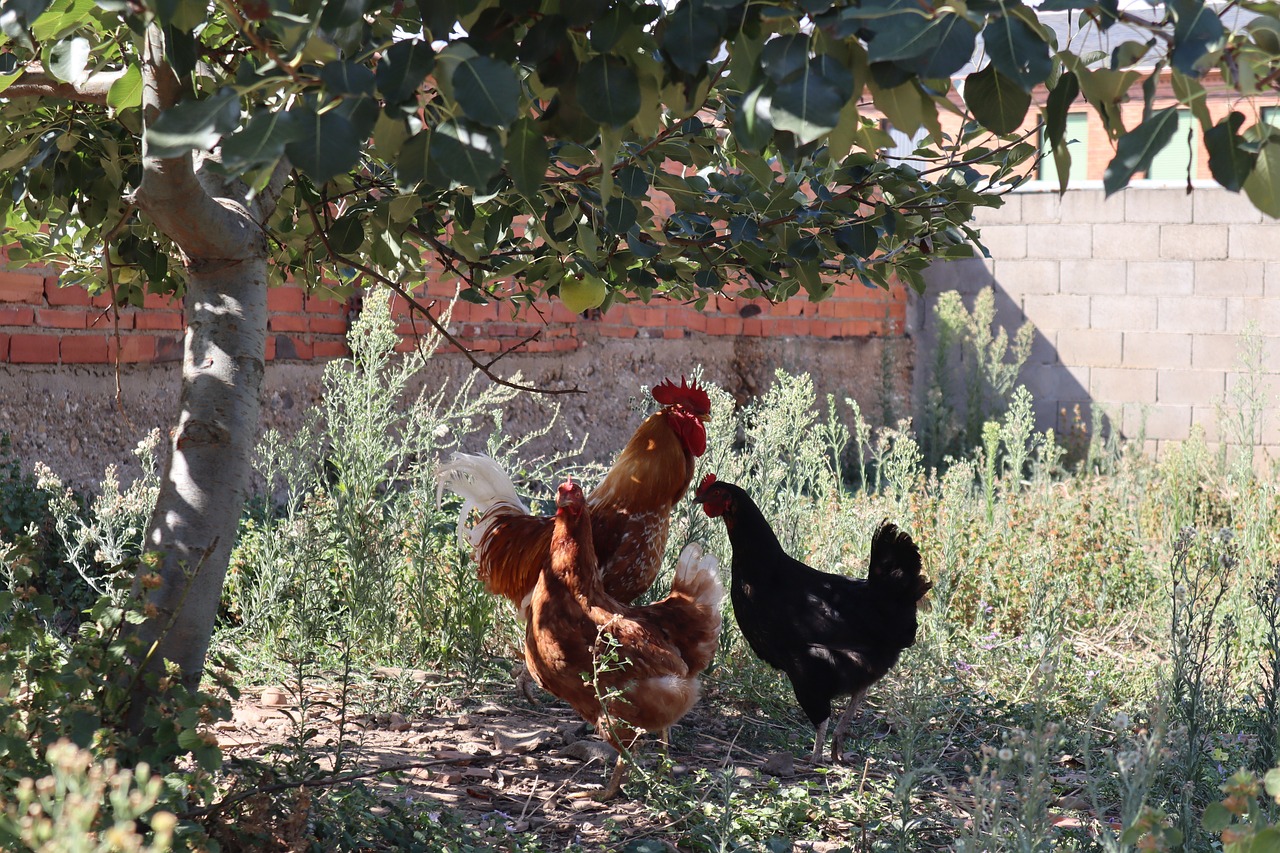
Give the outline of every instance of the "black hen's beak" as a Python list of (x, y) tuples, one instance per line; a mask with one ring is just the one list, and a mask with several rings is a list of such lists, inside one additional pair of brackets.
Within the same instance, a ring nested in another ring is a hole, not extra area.
[(694, 495), (693, 502), (697, 504), (701, 504), (705, 502), (705, 496), (701, 495)]

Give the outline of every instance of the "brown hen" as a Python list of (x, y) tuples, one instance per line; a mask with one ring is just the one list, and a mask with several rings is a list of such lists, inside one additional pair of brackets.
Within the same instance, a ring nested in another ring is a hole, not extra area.
[(621, 753), (609, 782), (598, 798), (607, 799), (618, 794), (628, 768), (623, 754), (644, 731), (664, 732), (690, 710), (699, 697), (699, 675), (710, 663), (718, 644), (723, 593), (716, 560), (693, 542), (684, 549), (678, 561), (669, 597), (640, 608), (622, 603), (605, 590), (596, 558), (591, 511), (580, 487), (570, 481), (559, 488), (548, 564), (542, 571), (531, 594), (525, 642), (525, 659), (530, 672), (542, 687), (568, 703)]

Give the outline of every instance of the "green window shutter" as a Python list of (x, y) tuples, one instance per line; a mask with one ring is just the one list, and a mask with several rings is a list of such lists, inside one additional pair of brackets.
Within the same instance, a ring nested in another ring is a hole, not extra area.
[(1177, 113), (1177, 129), (1167, 146), (1156, 155), (1146, 176), (1148, 180), (1179, 181), (1186, 181), (1189, 171), (1193, 179), (1195, 177), (1196, 149), (1194, 133), (1190, 146), (1188, 142), (1188, 135), (1192, 130), (1195, 120), (1189, 110), (1179, 109)]
[[(1069, 181), (1073, 184), (1088, 179), (1088, 114), (1084, 112), (1074, 112), (1068, 114), (1066, 118), (1065, 134), (1071, 159), (1069, 171)], [(1042, 145), (1045, 149), (1045, 157), (1040, 161), (1038, 179), (1057, 182), (1056, 158), (1049, 148), (1047, 138), (1042, 134)]]

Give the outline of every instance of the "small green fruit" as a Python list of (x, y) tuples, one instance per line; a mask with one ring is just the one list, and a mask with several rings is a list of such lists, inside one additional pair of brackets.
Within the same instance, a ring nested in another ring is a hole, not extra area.
[(560, 282), (559, 289), (559, 296), (564, 306), (574, 313), (581, 313), (587, 310), (599, 307), (604, 301), (607, 295), (607, 287), (604, 281), (598, 277), (587, 274), (579, 278), (567, 277)]

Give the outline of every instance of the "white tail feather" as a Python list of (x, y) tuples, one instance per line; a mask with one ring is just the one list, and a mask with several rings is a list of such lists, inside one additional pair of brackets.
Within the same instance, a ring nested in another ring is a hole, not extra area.
[[(438, 503), (445, 488), (463, 498), (457, 526), (459, 540), (474, 547), (479, 545), (492, 522), (491, 509), (501, 505), (526, 514), (530, 511), (517, 494), (510, 476), (488, 455), (455, 453), (449, 462), (441, 465), (436, 471)], [(479, 513), (480, 518), (471, 524), (472, 512)]]
[(672, 585), (673, 591), (680, 591), (693, 598), (696, 603), (719, 611), (724, 593), (723, 587), (719, 577), (719, 561), (713, 554), (705, 553), (700, 543), (690, 542), (684, 548), (678, 558), (674, 573)]

